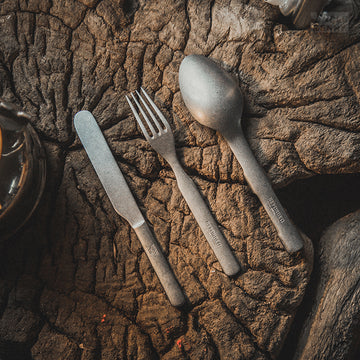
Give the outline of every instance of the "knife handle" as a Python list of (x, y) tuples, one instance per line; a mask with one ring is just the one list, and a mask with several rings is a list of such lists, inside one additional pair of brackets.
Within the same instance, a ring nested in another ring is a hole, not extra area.
[(174, 306), (179, 307), (185, 303), (185, 296), (172, 271), (169, 264), (156, 240), (155, 240), (151, 231), (149, 227), (146, 222), (141, 223), (143, 224), (133, 228), (138, 237), (155, 271), (169, 299), (170, 303)]

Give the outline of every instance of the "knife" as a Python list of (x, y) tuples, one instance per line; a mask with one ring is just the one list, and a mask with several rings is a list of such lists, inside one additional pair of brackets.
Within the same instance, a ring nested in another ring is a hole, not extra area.
[(113, 156), (109, 147), (93, 115), (88, 111), (79, 111), (74, 118), (74, 125), (78, 135), (97, 174), (116, 212), (127, 220), (137, 235), (169, 299), (170, 303), (174, 306), (182, 306), (185, 302), (185, 297), (158, 243), (154, 238), (151, 231), (144, 218), (116, 161)]

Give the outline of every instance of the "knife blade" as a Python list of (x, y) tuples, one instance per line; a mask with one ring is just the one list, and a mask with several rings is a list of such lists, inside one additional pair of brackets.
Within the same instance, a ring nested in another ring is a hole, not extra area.
[(88, 111), (81, 111), (75, 115), (74, 122), (74, 126), (92, 164), (116, 212), (127, 220), (133, 228), (145, 222), (144, 218), (138, 207), (125, 179), (116, 161), (113, 156), (100, 128), (92, 114)]
[(91, 112), (84, 110), (77, 113), (74, 118), (74, 124), (76, 131), (97, 174), (116, 212), (127, 220), (136, 233), (158, 277), (172, 305), (177, 306), (181, 306), (185, 301), (185, 297), (171, 269), (169, 264), (146, 222), (117, 163), (113, 156), (100, 128)]

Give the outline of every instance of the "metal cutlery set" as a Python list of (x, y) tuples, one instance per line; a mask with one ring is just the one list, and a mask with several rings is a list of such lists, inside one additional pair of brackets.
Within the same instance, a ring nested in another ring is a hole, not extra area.
[[(302, 239), (294, 226), (290, 221), (273, 191), (267, 178), (248, 146), (241, 130), (240, 122), (243, 104), (240, 91), (234, 79), (211, 60), (199, 55), (190, 55), (183, 60), (179, 74), (180, 88), (185, 103), (194, 117), (201, 123), (221, 132), (228, 141), (230, 146), (243, 168), (245, 176), (252, 189), (260, 199), (272, 220), (287, 251), (295, 252), (301, 249), (303, 245)], [(168, 262), (139, 209), (122, 173), (117, 164), (93, 115), (87, 111), (80, 111), (74, 117), (74, 126), (94, 168), (115, 210), (127, 220), (137, 235), (172, 305), (181, 307), (185, 302), (185, 296), (174, 275)], [(141, 88), (140, 92), (131, 93), (126, 99), (145, 137), (150, 144), (170, 165), (175, 175), (178, 186), (182, 194), (225, 273), (231, 277), (240, 271), (239, 264), (195, 184), (183, 169), (176, 155), (174, 139), (169, 123), (147, 93)]]

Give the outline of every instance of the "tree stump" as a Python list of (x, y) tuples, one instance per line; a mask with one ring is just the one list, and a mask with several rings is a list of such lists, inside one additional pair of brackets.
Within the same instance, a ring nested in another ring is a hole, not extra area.
[[(360, 170), (360, 123), (359, 110), (360, 88), (360, 30), (357, 24), (349, 26), (349, 31), (339, 32), (309, 30), (295, 31), (275, 8), (260, 0), (183, 1), (179, 0), (138, 1), (112, 0), (2, 0), (0, 6), (0, 97), (17, 104), (32, 115), (32, 123), (42, 140), (48, 159), (48, 181), (42, 202), (30, 222), (1, 249), (0, 257), (0, 357), (12, 359), (239, 359), (275, 359), (280, 352), (310, 278), (313, 258), (312, 246), (308, 238), (303, 252), (291, 256), (285, 251), (265, 211), (244, 180), (243, 172), (223, 138), (217, 133), (198, 124), (190, 115), (181, 99), (177, 76), (181, 60), (188, 54), (197, 53), (212, 57), (237, 78), (245, 96), (244, 130), (253, 152), (277, 189), (298, 180), (324, 174), (356, 173)], [(151, 226), (188, 298), (188, 305), (180, 310), (171, 306), (136, 237), (126, 221), (115, 213), (74, 131), (73, 116), (82, 109), (91, 111), (99, 123), (139, 205)], [(174, 132), (177, 150), (181, 163), (198, 186), (242, 266), (242, 271), (237, 278), (229, 278), (222, 271), (179, 191), (172, 171), (163, 159), (155, 153), (144, 139), (126, 102), (125, 95), (141, 86), (148, 90), (166, 116)]]

